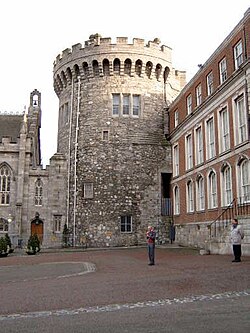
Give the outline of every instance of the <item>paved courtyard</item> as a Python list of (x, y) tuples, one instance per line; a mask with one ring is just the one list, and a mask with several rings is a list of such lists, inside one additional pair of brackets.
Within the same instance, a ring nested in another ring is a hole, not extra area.
[(200, 255), (198, 250), (169, 246), (156, 248), (156, 266), (148, 266), (146, 248), (131, 248), (99, 250), (65, 251), (44, 251), (34, 256), (29, 256), (21, 252), (17, 252), (5, 258), (0, 258), (0, 322), (1, 332), (34, 332), (34, 327), (38, 327), (36, 332), (179, 332), (235, 332), (243, 333), (250, 331), (250, 318), (249, 314), (250, 298), (250, 257), (242, 257), (242, 263), (231, 263), (233, 257), (228, 255)]

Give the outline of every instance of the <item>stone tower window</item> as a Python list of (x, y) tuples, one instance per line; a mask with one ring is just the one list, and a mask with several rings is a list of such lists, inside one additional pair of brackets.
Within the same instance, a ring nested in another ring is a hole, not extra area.
[(102, 140), (107, 141), (109, 140), (109, 131), (107, 130), (103, 130), (102, 135)]
[(83, 70), (84, 76), (86, 79), (89, 75), (89, 70), (87, 62), (84, 62), (83, 65)]
[(137, 60), (135, 64), (135, 71), (138, 76), (141, 76), (142, 70), (142, 61), (141, 60)]
[(113, 107), (112, 114), (115, 115), (119, 115), (120, 105), (120, 94), (113, 94)]
[(42, 179), (37, 179), (36, 183), (35, 184), (35, 205), (38, 206), (42, 206), (43, 196), (43, 184), (41, 180)]
[(9, 205), (10, 203), (10, 182), (11, 184), (10, 172), (9, 168), (5, 165), (0, 168), (0, 205)]
[(131, 75), (131, 69), (132, 63), (130, 59), (126, 59), (124, 63), (124, 74)]
[(97, 60), (93, 60), (92, 64), (93, 70), (94, 77), (95, 76), (99, 76), (99, 68), (98, 61)]
[(132, 216), (128, 215), (126, 216), (121, 216), (120, 219), (121, 219), (120, 230), (122, 233), (131, 233), (132, 231)]
[(153, 66), (152, 62), (147, 62), (146, 65), (146, 69), (145, 69), (147, 77), (150, 78), (151, 76)]
[(63, 70), (61, 74), (64, 86), (65, 88), (67, 85), (67, 81), (66, 76)]
[(160, 78), (161, 73), (162, 69), (162, 66), (159, 64), (156, 65), (155, 74), (158, 81)]
[(170, 70), (169, 67), (166, 67), (164, 71), (164, 83), (166, 83), (169, 75)]
[(106, 76), (110, 75), (110, 66), (109, 61), (108, 59), (104, 59), (103, 62), (103, 74)]
[(68, 79), (69, 79), (71, 83), (72, 80), (72, 73), (70, 68), (68, 67), (66, 71)]
[(139, 116), (140, 108), (140, 96), (138, 95), (133, 95), (133, 116)]
[(120, 61), (117, 57), (115, 60), (114, 58), (113, 66), (113, 70), (114, 74), (120, 74)]
[(83, 184), (83, 194), (84, 198), (88, 199), (92, 199), (94, 195), (93, 187), (93, 183), (87, 182)]
[(130, 95), (125, 95), (124, 93), (123, 98), (123, 115), (129, 115), (130, 113)]
[(78, 65), (76, 63), (74, 66), (75, 75), (76, 77), (80, 76), (80, 70)]

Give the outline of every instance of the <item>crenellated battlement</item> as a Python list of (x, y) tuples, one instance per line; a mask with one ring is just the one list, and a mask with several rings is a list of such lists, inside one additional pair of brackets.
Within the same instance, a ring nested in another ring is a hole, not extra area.
[(156, 38), (152, 41), (145, 43), (144, 39), (134, 38), (132, 44), (128, 42), (128, 37), (117, 37), (115, 45), (110, 38), (103, 38), (98, 34), (89, 36), (89, 40), (85, 41), (84, 48), (81, 43), (74, 44), (71, 49), (67, 48), (58, 55), (54, 63), (54, 90), (59, 97), (61, 92), (69, 86), (71, 86), (72, 81), (76, 81), (80, 78), (82, 80), (97, 80), (104, 77), (115, 77), (119, 76), (129, 78), (135, 78), (141, 80), (153, 80), (164, 83), (170, 80), (172, 85), (176, 83), (182, 87), (185, 80), (185, 72), (180, 76), (176, 70), (172, 67), (172, 50), (171, 48), (161, 44), (160, 40)]
[(133, 38), (133, 44), (129, 43), (128, 37), (116, 37), (116, 43), (112, 43), (112, 39), (110, 37), (106, 38), (102, 38), (99, 34), (89, 36), (89, 40), (85, 41), (84, 48), (81, 43), (73, 44), (71, 49), (67, 48), (61, 52), (63, 53), (57, 56), (53, 66), (58, 66), (66, 60), (67, 61), (69, 56), (74, 57), (74, 54), (79, 55), (79, 51), (83, 57), (84, 54), (88, 55), (91, 53), (95, 53), (96, 50), (93, 52), (93, 49), (99, 48), (98, 53), (100, 53), (100, 49), (104, 48), (104, 49), (108, 47), (113, 49), (117, 52), (118, 48), (122, 47), (126, 47), (127, 53), (130, 50), (136, 49), (138, 53), (140, 50), (142, 54), (145, 52), (150, 54), (150, 51), (155, 52), (160, 52), (168, 54), (172, 49), (169, 47), (164, 45), (160, 45), (160, 41), (157, 37), (153, 41), (149, 41), (146, 43), (144, 39), (137, 38)]

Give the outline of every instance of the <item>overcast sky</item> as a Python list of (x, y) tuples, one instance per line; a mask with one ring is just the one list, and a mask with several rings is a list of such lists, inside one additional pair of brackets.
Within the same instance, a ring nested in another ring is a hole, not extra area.
[(57, 55), (65, 49), (77, 43), (84, 43), (91, 34), (98, 33), (103, 37), (111, 37), (114, 43), (116, 37), (128, 37), (131, 42), (133, 38), (143, 38), (147, 42), (157, 37), (161, 40), (161, 43), (172, 48), (172, 59), (174, 68), (187, 71), (187, 78), (191, 79), (198, 69), (197, 65), (205, 62), (241, 19), (250, 5), (250, 0), (231, 1), (227, 0), (152, 0), (129, 0), (124, 1), (114, 0), (97, 0), (93, 1), (79, 0), (9, 0), (0, 2), (0, 43), (1, 47), (0, 58), (1, 69), (0, 80), (0, 111), (7, 111), (22, 112), (29, 103), (29, 95), (35, 88), (41, 92), (42, 115), (41, 141), (42, 161), (44, 166), (49, 163), (49, 158), (56, 152), (57, 140), (58, 99), (53, 89), (53, 63)]

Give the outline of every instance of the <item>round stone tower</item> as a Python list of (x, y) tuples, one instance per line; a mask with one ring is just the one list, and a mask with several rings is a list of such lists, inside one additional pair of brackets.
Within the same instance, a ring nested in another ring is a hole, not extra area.
[[(59, 100), (58, 141), (58, 153), (64, 153), (68, 161), (68, 181), (67, 222), (72, 234), (72, 241), (75, 246), (83, 245), (96, 247), (109, 246), (135, 245), (145, 242), (145, 234), (148, 224), (153, 225), (157, 228), (162, 224), (161, 211), (162, 173), (171, 175), (171, 152), (164, 135), (164, 109), (179, 92), (185, 83), (185, 73), (177, 71), (172, 67), (171, 48), (160, 45), (160, 41), (156, 39), (145, 44), (144, 40), (135, 38), (130, 45), (127, 38), (117, 37), (115, 45), (111, 43), (111, 38), (103, 38), (98, 34), (90, 36), (84, 46), (77, 44), (65, 50), (56, 59), (54, 66), (54, 88)], [(164, 241), (164, 232), (161, 232), (161, 241)]]

